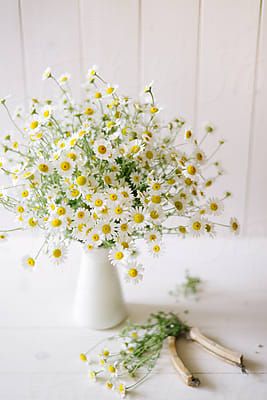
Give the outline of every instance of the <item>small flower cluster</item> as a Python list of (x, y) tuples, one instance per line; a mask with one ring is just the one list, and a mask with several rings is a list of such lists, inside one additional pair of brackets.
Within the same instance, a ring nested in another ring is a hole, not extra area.
[(161, 352), (164, 341), (168, 336), (173, 336), (178, 337), (185, 334), (188, 330), (188, 326), (181, 321), (176, 315), (172, 313), (159, 312), (151, 315), (146, 324), (138, 324), (128, 323), (117, 336), (107, 338), (104, 342), (110, 342), (110, 346), (102, 349), (96, 357), (96, 350), (103, 342), (95, 345), (85, 353), (80, 353), (80, 360), (86, 364), (89, 369), (88, 374), (90, 381), (103, 383), (108, 390), (114, 390), (123, 398), (131, 391), (147, 379), (156, 364)]
[[(225, 226), (237, 234), (239, 230), (239, 222), (233, 217), (227, 225), (213, 220), (223, 212), (225, 199), (230, 196), (229, 191), (220, 197), (208, 196), (208, 191), (223, 172), (219, 163), (214, 160), (215, 154), (224, 142), (220, 141), (210, 156), (204, 153), (203, 144), (215, 129), (210, 124), (205, 127), (202, 138), (198, 139), (184, 121), (177, 118), (165, 125), (159, 118), (160, 109), (155, 100), (151, 84), (145, 88), (143, 102), (138, 102), (119, 94), (117, 86), (105, 82), (94, 67), (88, 71), (81, 102), (74, 101), (69, 85), (70, 75), (66, 73), (57, 79), (49, 68), (44, 72), (43, 79), (54, 81), (60, 93), (57, 99), (32, 99), (28, 110), (24, 112), (18, 109), (13, 118), (8, 108), (6, 99), (1, 99), (0, 103), (6, 110), (16, 129), (16, 134), (7, 134), (1, 142), (0, 171), (11, 179), (11, 183), (0, 189), (0, 204), (14, 213), (19, 226), (9, 230), (31, 230), (40, 229), (45, 232), (45, 241), (36, 256), (29, 255), (24, 258), (25, 267), (32, 270), (41, 251), (46, 252), (55, 264), (62, 263), (66, 258), (69, 242), (73, 240), (82, 243), (86, 252), (99, 247), (110, 248), (110, 261), (116, 266), (123, 266), (127, 280), (137, 283), (143, 278), (143, 267), (137, 260), (135, 244), (138, 238), (145, 238), (150, 252), (157, 257), (163, 249), (162, 234), (170, 233), (180, 237), (207, 235), (214, 238), (217, 226)], [(169, 228), (165, 222), (171, 217), (177, 217), (175, 227)], [(0, 240), (5, 240), (8, 231), (0, 230)]]

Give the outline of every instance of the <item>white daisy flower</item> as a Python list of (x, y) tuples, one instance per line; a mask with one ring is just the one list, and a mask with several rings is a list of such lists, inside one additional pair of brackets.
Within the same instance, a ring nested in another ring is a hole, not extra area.
[(69, 73), (65, 73), (63, 74), (59, 77), (59, 81), (61, 84), (65, 84), (70, 80), (71, 76)]
[(193, 157), (198, 165), (199, 163), (200, 165), (205, 163), (206, 161), (206, 156), (204, 152), (204, 151), (197, 147), (194, 151), (193, 153)]
[(129, 255), (128, 251), (121, 245), (118, 245), (110, 250), (109, 253), (109, 258), (112, 264), (112, 265), (116, 266), (121, 265), (121, 264), (126, 262), (126, 260)]
[(111, 144), (107, 141), (104, 139), (100, 139), (96, 140), (93, 146), (93, 149), (97, 158), (105, 160), (107, 160), (112, 157), (111, 148)]
[(116, 234), (116, 228), (115, 224), (112, 220), (106, 219), (105, 219), (98, 223), (97, 226), (100, 231), (102, 235), (103, 234), (106, 240), (111, 240)]
[(139, 173), (132, 173), (130, 177), (131, 183), (136, 187), (140, 185), (142, 181), (142, 179), (143, 179), (141, 174)]
[(48, 222), (47, 220), (48, 224), (48, 225), (51, 231), (59, 231), (63, 229), (65, 229), (67, 221), (66, 220), (63, 216), (60, 216), (55, 212), (49, 216)]
[(22, 265), (25, 269), (29, 271), (33, 271), (36, 265), (36, 261), (35, 258), (30, 255), (25, 255), (22, 260)]
[(209, 214), (216, 215), (221, 215), (224, 209), (223, 201), (215, 197), (211, 197), (213, 198), (210, 198), (207, 204), (207, 211)]
[(98, 229), (94, 228), (92, 231), (91, 230), (87, 236), (87, 240), (86, 242), (88, 245), (90, 242), (93, 246), (98, 247), (102, 244), (103, 238), (103, 236)]
[(66, 156), (64, 158), (60, 158), (56, 163), (56, 168), (60, 176), (71, 176), (73, 172), (74, 168), (74, 164), (70, 158)]
[(137, 208), (134, 208), (129, 211), (129, 222), (130, 226), (134, 229), (139, 229), (143, 227), (147, 223), (146, 218), (145, 210), (140, 207)]
[(51, 68), (49, 67), (48, 66), (44, 72), (43, 72), (42, 76), (42, 80), (45, 80), (51, 78), (52, 76)]
[(197, 168), (196, 164), (189, 162), (188, 161), (185, 165), (185, 169), (183, 171), (184, 176), (185, 176), (191, 179), (196, 179), (198, 175), (198, 166)]
[(230, 228), (231, 232), (232, 232), (237, 235), (238, 233), (239, 235), (240, 229), (240, 225), (237, 219), (232, 217), (230, 220)]
[(164, 248), (164, 245), (160, 242), (162, 241), (154, 241), (149, 244), (149, 253), (155, 257), (159, 257), (159, 255), (161, 255)]
[(66, 260), (67, 256), (67, 250), (66, 245), (63, 244), (65, 243), (57, 242), (59, 243), (54, 243), (54, 244), (50, 246), (49, 252), (49, 256), (52, 261), (55, 265), (59, 265), (63, 263)]
[(143, 278), (143, 273), (144, 269), (141, 264), (137, 263), (137, 261), (133, 260), (135, 261), (130, 262), (125, 265), (125, 270), (126, 270), (125, 274), (125, 278), (126, 282), (131, 282), (135, 284), (139, 283)]
[(207, 220), (205, 220), (205, 229), (209, 236), (213, 238), (216, 237), (216, 232), (214, 223), (211, 222)]
[(162, 207), (156, 205), (152, 205), (147, 209), (146, 213), (147, 212), (148, 221), (152, 222), (154, 224), (159, 225), (166, 219), (166, 215), (164, 213), (162, 209)]
[(162, 236), (159, 231), (154, 230), (152, 230), (148, 232), (144, 235), (144, 237), (146, 241), (149, 245), (153, 243), (160, 242), (162, 237)]
[(76, 224), (85, 223), (89, 220), (90, 216), (90, 212), (86, 209), (81, 207), (75, 211), (74, 218), (74, 223)]
[[(36, 165), (38, 172), (44, 175), (51, 173), (52, 173), (53, 169), (51, 163), (46, 160), (41, 158), (40, 160), (39, 158), (37, 165)], [(32, 179), (32, 176), (30, 176), (28, 177)]]
[(4, 232), (0, 232), (0, 243), (3, 243), (7, 241), (8, 239), (8, 234)]
[(103, 193), (97, 192), (92, 195), (92, 196), (90, 205), (96, 210), (100, 210), (102, 208), (106, 205), (105, 202), (105, 195)]
[(197, 237), (198, 237), (205, 233), (205, 221), (200, 218), (195, 217), (190, 220), (189, 228), (192, 235), (192, 236)]

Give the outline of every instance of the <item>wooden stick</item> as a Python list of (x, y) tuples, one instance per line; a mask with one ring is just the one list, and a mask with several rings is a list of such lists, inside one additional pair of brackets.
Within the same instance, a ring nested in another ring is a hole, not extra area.
[(196, 387), (200, 385), (200, 381), (199, 379), (194, 377), (191, 372), (187, 369), (181, 359), (178, 357), (176, 347), (176, 340), (177, 338), (173, 336), (169, 336), (168, 339), (168, 346), (171, 357), (172, 362), (175, 368), (186, 385), (194, 387)]
[(208, 338), (202, 334), (198, 328), (194, 327), (190, 329), (188, 336), (189, 338), (198, 343), (207, 351), (227, 362), (241, 368), (242, 372), (246, 372), (243, 362), (243, 355), (221, 345)]

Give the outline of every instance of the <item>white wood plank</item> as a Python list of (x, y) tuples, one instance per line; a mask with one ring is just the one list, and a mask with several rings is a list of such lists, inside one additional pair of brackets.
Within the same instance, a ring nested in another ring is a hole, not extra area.
[(111, 1), (107, 0), (101, 0), (97, 1), (91, 0), (81, 0), (81, 17), (82, 33), (83, 55), (83, 66), (85, 71), (94, 64), (98, 66), (100, 74), (105, 80), (119, 85), (121, 93), (136, 97), (139, 90), (138, 67), (139, 59), (138, 61), (139, 53), (138, 47), (139, 43), (139, 24), (138, 19), (139, 13), (138, 0), (115, 0)]
[(267, 188), (266, 184), (267, 180), (267, 172), (265, 167), (266, 159), (266, 138), (267, 116), (266, 110), (267, 88), (267, 79), (266, 75), (267, 63), (267, 6), (266, 1), (263, 1), (263, 5), (260, 34), (259, 39), (259, 49), (256, 78), (256, 86), (254, 110), (253, 116), (251, 138), (251, 149), (248, 167), (247, 209), (246, 222), (247, 233), (250, 235), (267, 235), (267, 223), (266, 202)]
[(231, 215), (236, 215), (243, 225), (246, 187), (246, 171), (248, 160), (249, 131), (252, 101), (258, 19), (260, 0), (239, 0), (235, 1), (227, 0), (204, 0), (202, 6), (201, 15), (200, 60), (198, 102), (198, 111), (197, 122), (199, 127), (203, 121), (211, 120), (218, 128), (219, 133), (227, 142), (220, 152), (219, 160), (223, 161), (228, 174), (220, 180), (220, 187), (233, 192), (234, 196), (229, 202), (226, 211)]
[(79, 93), (80, 83), (80, 45), (79, 22), (79, 9), (77, 0), (70, 0), (66, 1), (62, 0), (52, 1), (54, 0), (41, 1), (21, 0), (26, 69), (26, 81), (27, 91), (29, 98), (52, 93), (56, 85), (52, 82), (42, 83), (42, 73), (49, 65), (55, 73), (60, 75), (61, 73), (70, 72), (72, 76), (72, 84), (74, 88), (74, 93)]
[(168, 0), (163, 3), (150, 0), (146, 0), (142, 2), (142, 25), (141, 29), (142, 35), (141, 69), (142, 85), (148, 84), (151, 80), (155, 80), (155, 91), (156, 97), (159, 103), (164, 109), (163, 116), (166, 118), (172, 118), (175, 116), (182, 116), (192, 124), (194, 112), (194, 102), (196, 79), (198, 17), (199, 1), (193, 0)]
[[(8, 100), (8, 104), (10, 104), (11, 109), (18, 105), (23, 105), (24, 98), (23, 69), (23, 64), (20, 31), (20, 22), (18, 1), (13, 0), (8, 2), (1, 0), (0, 5), (1, 12), (0, 13), (0, 52), (1, 56), (0, 69), (0, 97), (11, 96)], [(2, 106), (0, 108), (0, 121), (1, 139), (6, 133), (14, 131), (14, 127), (10, 122), (6, 113)]]

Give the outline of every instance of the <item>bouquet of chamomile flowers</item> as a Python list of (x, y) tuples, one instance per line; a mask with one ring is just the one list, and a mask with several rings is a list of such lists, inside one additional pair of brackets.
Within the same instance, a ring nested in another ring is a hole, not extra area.
[[(109, 256), (113, 265), (123, 267), (127, 281), (138, 282), (143, 278), (143, 266), (139, 263), (136, 250), (136, 239), (144, 238), (152, 254), (158, 256), (163, 249), (162, 240), (163, 234), (170, 233), (182, 238), (190, 236), (215, 236), (217, 227), (223, 226), (237, 233), (239, 229), (238, 221), (233, 217), (226, 225), (215, 220), (223, 212), (225, 199), (231, 195), (227, 192), (219, 198), (209, 196), (208, 192), (222, 173), (221, 165), (213, 158), (224, 141), (219, 141), (211, 155), (204, 152), (203, 146), (208, 137), (214, 133), (214, 127), (208, 123), (199, 139), (180, 117), (164, 124), (159, 117), (160, 107), (155, 101), (151, 84), (144, 89), (144, 100), (140, 102), (119, 94), (117, 86), (107, 83), (99, 74), (95, 66), (88, 71), (83, 90), (83, 98), (76, 102), (71, 94), (69, 73), (57, 78), (49, 68), (43, 73), (43, 79), (54, 81), (59, 94), (56, 99), (32, 99), (26, 112), (18, 111), (12, 117), (6, 97), (0, 100), (15, 128), (14, 136), (8, 134), (1, 141), (0, 169), (11, 181), (0, 189), (0, 204), (15, 214), (16, 225), (8, 230), (0, 230), (1, 240), (5, 239), (9, 231), (41, 229), (44, 233), (44, 242), (36, 255), (26, 255), (23, 261), (25, 267), (33, 270), (38, 264), (37, 257), (44, 251), (56, 265), (65, 260), (70, 241), (79, 241), (87, 253), (99, 247), (110, 249)], [(174, 226), (168, 226), (167, 221), (171, 217), (176, 217)]]

